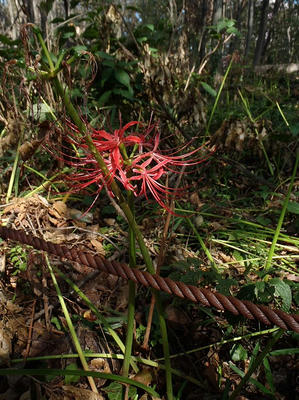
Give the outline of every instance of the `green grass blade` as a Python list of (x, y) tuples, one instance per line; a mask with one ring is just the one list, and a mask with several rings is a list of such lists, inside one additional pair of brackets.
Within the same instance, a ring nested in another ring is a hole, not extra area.
[(265, 270), (268, 271), (269, 270), (271, 266), (272, 260), (274, 254), (275, 248), (278, 238), (284, 219), (287, 208), (294, 183), (297, 171), (299, 159), (299, 148), (296, 155), (296, 159), (293, 171), (286, 198), (285, 198), (281, 212), (277, 226), (275, 232), (271, 246), (268, 256), (267, 261), (265, 266)]
[[(55, 289), (65, 317), (74, 345), (78, 353), (80, 360), (85, 371), (89, 371), (89, 368), (78, 338), (77, 336), (72, 322), (63, 297), (57, 281), (54, 272), (50, 263), (47, 255), (45, 255), (46, 262), (53, 282)], [(98, 393), (93, 377), (89, 375), (88, 380), (92, 390), (94, 393)]]
[(137, 387), (143, 390), (148, 393), (153, 397), (160, 398), (160, 395), (153, 389), (141, 383), (134, 380), (117, 375), (105, 373), (91, 371), (81, 370), (42, 369), (0, 369), (0, 376), (16, 376), (20, 375), (31, 376), (66, 376), (70, 375), (74, 376), (84, 376), (92, 378), (98, 378), (110, 380)]

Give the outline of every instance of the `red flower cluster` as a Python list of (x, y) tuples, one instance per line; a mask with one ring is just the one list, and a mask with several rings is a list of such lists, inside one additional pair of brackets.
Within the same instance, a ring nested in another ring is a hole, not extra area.
[[(83, 138), (82, 143), (78, 143), (78, 135), (73, 133), (79, 132), (77, 127), (70, 123), (68, 124), (70, 129), (69, 136), (70, 140), (83, 150), (83, 157), (70, 157), (66, 163), (80, 169), (80, 172), (71, 175), (67, 177), (72, 183), (72, 191), (79, 191), (95, 183), (98, 187), (96, 194), (100, 192), (105, 185), (111, 193), (110, 184), (112, 179), (116, 179), (125, 189), (133, 192), (135, 196), (140, 196), (144, 195), (148, 200), (148, 190), (159, 204), (159, 205), (168, 210), (165, 199), (179, 194), (184, 189), (176, 189), (166, 186), (162, 183), (168, 172), (180, 173), (179, 167), (198, 164), (205, 160), (197, 157), (191, 159), (193, 155), (199, 152), (200, 148), (181, 155), (182, 148), (177, 149), (174, 153), (170, 154), (163, 152), (159, 150), (160, 134), (156, 125), (151, 125), (145, 128), (141, 122), (133, 121), (111, 133), (101, 130), (98, 131), (92, 128), (91, 137), (97, 149), (101, 155), (110, 174), (107, 179), (94, 157), (89, 150)], [(132, 126), (136, 126), (144, 131), (144, 135), (140, 132), (126, 133)]]

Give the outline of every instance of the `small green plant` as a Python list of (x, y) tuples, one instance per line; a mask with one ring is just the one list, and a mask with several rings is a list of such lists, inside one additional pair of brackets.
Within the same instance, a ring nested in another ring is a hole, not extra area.
[(9, 255), (8, 259), (12, 264), (15, 269), (15, 270), (12, 274), (12, 275), (16, 275), (22, 272), (27, 270), (27, 254), (25, 250), (19, 245), (15, 245), (17, 246), (12, 247), (10, 251), (9, 250)]

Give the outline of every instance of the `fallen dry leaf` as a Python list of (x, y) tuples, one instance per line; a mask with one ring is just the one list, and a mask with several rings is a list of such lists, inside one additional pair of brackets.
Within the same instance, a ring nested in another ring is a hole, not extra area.
[(105, 251), (101, 241), (100, 243), (99, 239), (98, 241), (97, 239), (91, 239), (90, 241), (93, 246), (96, 250), (98, 254), (103, 255), (105, 255)]
[(99, 394), (95, 393), (90, 390), (85, 389), (67, 385), (65, 385), (61, 387), (64, 391), (64, 395), (63, 400), (105, 400), (105, 398)]
[(134, 380), (147, 386), (148, 386), (151, 384), (153, 377), (150, 369), (146, 368), (145, 368), (140, 371), (134, 376), (131, 378)]
[(12, 341), (12, 333), (8, 331), (3, 321), (0, 321), (0, 365), (7, 365), (10, 357), (10, 355), (12, 348), (11, 339)]

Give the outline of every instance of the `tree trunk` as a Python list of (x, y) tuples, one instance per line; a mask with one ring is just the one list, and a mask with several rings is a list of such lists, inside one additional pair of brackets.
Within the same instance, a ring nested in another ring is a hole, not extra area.
[(223, 7), (222, 0), (214, 0), (214, 6), (213, 21), (213, 25), (216, 25), (221, 18), (223, 17), (223, 13), (222, 8)]
[(264, 57), (266, 53), (267, 48), (271, 40), (274, 30), (273, 23), (274, 25), (274, 20), (276, 16), (283, 1), (284, 0), (276, 0), (274, 6), (272, 14), (271, 23), (269, 24), (270, 26), (269, 33), (268, 31), (267, 39), (264, 41), (262, 55), (262, 61), (264, 61)]
[(263, 0), (262, 4), (260, 20), (258, 37), (255, 50), (254, 61), (254, 66), (259, 65), (261, 61), (263, 53), (264, 45), (265, 41), (265, 37), (267, 26), (267, 20), (269, 5), (269, 0)]
[(207, 0), (202, 0), (201, 12), (201, 16), (200, 17), (202, 29), (201, 30), (201, 40), (200, 38), (198, 53), (199, 51), (199, 66), (205, 55), (205, 53), (207, 38), (206, 28), (207, 24), (207, 17), (208, 9)]
[(253, 29), (254, 17), (254, 1), (252, 0), (248, 0), (248, 12), (247, 25), (247, 29), (246, 42), (244, 55), (245, 61), (249, 58), (248, 57), (250, 46)]
[(11, 36), (13, 40), (16, 40), (18, 36), (17, 26), (16, 21), (18, 13), (17, 10), (17, 6), (15, 0), (11, 0), (9, 1), (8, 2), (8, 6), (10, 19), (11, 29)]

